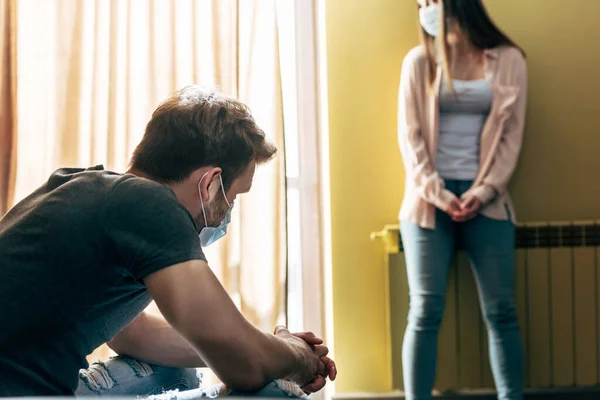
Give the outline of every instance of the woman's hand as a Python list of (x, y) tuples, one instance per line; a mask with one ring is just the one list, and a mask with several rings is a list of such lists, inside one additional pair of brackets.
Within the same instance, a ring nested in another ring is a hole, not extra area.
[(459, 215), (457, 214), (461, 212), (461, 204), (459, 199), (455, 197), (448, 205), (445, 211), (454, 221), (455, 219), (455, 215)]
[(459, 205), (459, 210), (451, 214), (449, 213), (452, 218), (454, 222), (464, 222), (469, 220), (473, 218), (478, 214), (481, 207), (481, 202), (478, 197), (473, 196), (469, 196), (462, 201)]

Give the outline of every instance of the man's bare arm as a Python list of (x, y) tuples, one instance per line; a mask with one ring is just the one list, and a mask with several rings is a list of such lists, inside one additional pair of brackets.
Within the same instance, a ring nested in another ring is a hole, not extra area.
[(161, 316), (143, 312), (112, 339), (107, 345), (119, 355), (123, 355), (153, 364), (181, 368), (198, 368), (206, 366), (198, 354), (188, 342)]
[(316, 379), (319, 356), (302, 340), (284, 331), (281, 336), (262, 332), (250, 324), (240, 313), (206, 263), (206, 262), (195, 260), (175, 265), (158, 271), (147, 276), (144, 281), (150, 293), (164, 317), (194, 348), (205, 362), (225, 384), (234, 389), (245, 391), (257, 390), (273, 379), (291, 379), (302, 386)]

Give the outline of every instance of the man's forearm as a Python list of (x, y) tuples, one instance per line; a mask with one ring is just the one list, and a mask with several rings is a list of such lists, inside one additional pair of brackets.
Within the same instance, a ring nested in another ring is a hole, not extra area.
[(200, 356), (222, 381), (231, 388), (243, 391), (255, 391), (273, 379), (290, 377), (302, 386), (315, 379), (319, 360), (311, 348), (302, 340), (295, 342), (292, 336), (281, 337), (261, 332), (247, 321), (239, 311), (212, 271), (204, 261), (194, 260), (159, 270), (144, 278), (144, 282), (149, 292), (166, 319), (197, 351)]
[(108, 343), (109, 347), (119, 355), (123, 355), (153, 364), (165, 366), (184, 368), (205, 367), (205, 364), (193, 347), (161, 316), (143, 312)]

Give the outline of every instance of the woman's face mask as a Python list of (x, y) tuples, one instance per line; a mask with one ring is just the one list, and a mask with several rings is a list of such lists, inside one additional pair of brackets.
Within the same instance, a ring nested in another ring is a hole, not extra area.
[(222, 194), (229, 208), (228, 209), (225, 216), (219, 226), (213, 227), (208, 226), (206, 215), (206, 209), (203, 202), (202, 195), (200, 191), (200, 184), (206, 175), (206, 173), (201, 179), (198, 186), (203, 216), (204, 217), (205, 227), (200, 230), (199, 237), (202, 247), (206, 247), (225, 236), (227, 232), (227, 227), (231, 220), (231, 213), (233, 205), (229, 203), (225, 193), (221, 175), (219, 176)]
[(440, 18), (441, 6), (439, 2), (435, 3), (432, 3), (427, 6), (424, 6), (419, 9), (419, 15), (420, 23), (424, 30), (431, 36), (435, 37), (439, 35), (440, 27)]

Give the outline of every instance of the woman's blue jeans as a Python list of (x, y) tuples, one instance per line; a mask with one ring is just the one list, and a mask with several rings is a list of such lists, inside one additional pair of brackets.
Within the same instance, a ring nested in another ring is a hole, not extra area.
[[(515, 225), (509, 220), (494, 220), (481, 215), (463, 223), (455, 223), (444, 211), (436, 210), (436, 226), (434, 230), (425, 229), (406, 221), (401, 221), (401, 232), (406, 260), (410, 299), (408, 322), (403, 344), (403, 365), (406, 400), (430, 399), (435, 377), (438, 334), (444, 309), (448, 275), (458, 239), (462, 242), (470, 259), (479, 295), (482, 312), (488, 330), (490, 362), (499, 399), (504, 400), (522, 399), (524, 390), (523, 351), (514, 303), (514, 259)], [(459, 196), (471, 186), (470, 181), (446, 181), (446, 188)]]

